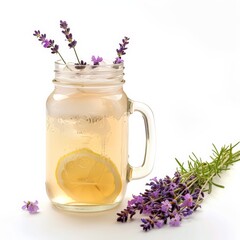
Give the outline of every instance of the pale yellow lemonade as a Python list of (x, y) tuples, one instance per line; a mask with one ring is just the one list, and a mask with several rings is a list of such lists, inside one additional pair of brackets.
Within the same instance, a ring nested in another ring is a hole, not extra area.
[(55, 205), (77, 206), (96, 205), (114, 205), (120, 202), (125, 194), (127, 173), (128, 157), (128, 113), (127, 109), (128, 101), (126, 96), (121, 87), (104, 89), (96, 91), (92, 88), (63, 88), (60, 86), (55, 89), (54, 93), (49, 96), (47, 104), (47, 144), (46, 185), (48, 196)]

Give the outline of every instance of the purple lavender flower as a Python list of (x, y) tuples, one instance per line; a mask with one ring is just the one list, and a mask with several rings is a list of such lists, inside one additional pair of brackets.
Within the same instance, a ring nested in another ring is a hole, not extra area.
[(180, 225), (181, 218), (179, 214), (177, 213), (175, 213), (174, 217), (170, 219), (169, 225), (172, 226), (174, 226), (175, 227)]
[(162, 202), (161, 209), (162, 212), (167, 213), (172, 207), (171, 203), (167, 200), (166, 200)]
[(146, 215), (150, 215), (152, 211), (153, 210), (151, 205), (145, 205), (142, 211), (142, 213)]
[(133, 199), (129, 201), (128, 202), (128, 206), (131, 206), (135, 204), (139, 204), (143, 203), (143, 198), (144, 197), (140, 196), (133, 195)]
[(48, 48), (52, 47), (54, 42), (51, 40), (44, 39), (46, 40), (42, 41), (43, 46), (44, 48)]
[(142, 223), (140, 226), (142, 227), (144, 231), (148, 231), (155, 227), (156, 226), (157, 228), (161, 228), (164, 224), (164, 220), (160, 219), (157, 219), (152, 216), (148, 217), (150, 218), (143, 218), (141, 219)]
[(127, 222), (129, 214), (130, 216), (130, 220), (136, 213), (136, 212), (134, 208), (128, 207), (119, 213), (117, 213), (118, 216), (117, 221), (119, 222), (123, 222), (121, 223), (126, 222)]
[(158, 199), (159, 194), (159, 190), (157, 190), (152, 193), (152, 197), (156, 199), (157, 197)]
[(78, 41), (74, 40), (73, 39), (72, 33), (70, 33), (70, 28), (68, 26), (67, 22), (65, 21), (60, 20), (60, 28), (64, 29), (63, 30), (62, 33), (64, 34), (66, 38), (69, 43), (68, 46), (71, 48), (75, 48), (75, 47), (77, 43), (77, 42)]
[(51, 48), (52, 52), (51, 53), (53, 54), (58, 53), (59, 46), (57, 45), (55, 45)]
[(193, 210), (189, 208), (186, 208), (181, 211), (181, 212), (184, 217), (186, 217), (192, 214), (193, 212)]
[(125, 55), (126, 54), (125, 50), (127, 49), (127, 44), (129, 44), (129, 39), (131, 38), (125, 37), (122, 39), (122, 43), (119, 44), (120, 48), (119, 46), (119, 49), (116, 49), (118, 57), (117, 57), (113, 63), (115, 64), (119, 64), (123, 62), (122, 58), (121, 60), (122, 55)]
[(149, 180), (152, 182), (158, 183), (158, 181), (157, 177), (155, 177)]
[(99, 65), (99, 63), (103, 61), (103, 58), (98, 56), (97, 58), (93, 55), (91, 59), (93, 63), (93, 65)]
[(117, 57), (114, 62), (114, 64), (119, 64), (123, 62), (123, 60), (119, 57)]
[(61, 19), (60, 23), (60, 27), (64, 29), (67, 29), (68, 27), (68, 25), (66, 21), (62, 21)]
[(164, 224), (164, 220), (158, 220), (154, 223), (156, 227), (161, 228)]
[(193, 199), (191, 194), (187, 193), (187, 194), (183, 196), (184, 200), (184, 201), (181, 206), (182, 207), (192, 207), (193, 205)]
[(75, 47), (77, 43), (77, 42), (78, 41), (74, 40), (67, 45), (71, 48), (75, 48)]
[(153, 228), (154, 228), (154, 222), (150, 219), (145, 219), (143, 218), (141, 219), (142, 223), (140, 226), (142, 227), (144, 231), (147, 231)]
[(24, 201), (25, 204), (22, 206), (22, 209), (27, 211), (31, 214), (33, 214), (37, 213), (39, 209), (38, 205), (38, 201), (36, 200), (35, 202), (27, 201), (28, 202)]
[(46, 34), (41, 34), (39, 37), (39, 41), (44, 42), (46, 39)]
[(38, 39), (40, 36), (40, 30), (35, 30), (33, 35), (37, 37)]

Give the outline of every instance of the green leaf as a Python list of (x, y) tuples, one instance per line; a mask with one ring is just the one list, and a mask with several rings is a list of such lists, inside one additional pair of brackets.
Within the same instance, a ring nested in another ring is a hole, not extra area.
[(186, 172), (188, 171), (184, 168), (183, 164), (185, 163), (183, 163), (181, 164), (177, 158), (175, 158), (176, 161), (180, 167), (181, 171)]
[(208, 183), (209, 188), (208, 189), (208, 194), (210, 194), (212, 190), (212, 185), (210, 181)]
[(224, 186), (219, 184), (217, 184), (213, 182), (211, 182), (212, 184), (218, 187), (223, 188), (224, 188)]

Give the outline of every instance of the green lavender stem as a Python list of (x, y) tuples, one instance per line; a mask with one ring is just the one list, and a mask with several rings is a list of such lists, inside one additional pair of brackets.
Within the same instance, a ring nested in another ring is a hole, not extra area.
[(67, 67), (67, 64), (65, 60), (63, 59), (62, 55), (58, 52), (57, 52), (61, 59)]
[(80, 65), (81, 65), (80, 62), (78, 55), (74, 46), (73, 50), (74, 48), (74, 52), (76, 56), (77, 60), (79, 64)]

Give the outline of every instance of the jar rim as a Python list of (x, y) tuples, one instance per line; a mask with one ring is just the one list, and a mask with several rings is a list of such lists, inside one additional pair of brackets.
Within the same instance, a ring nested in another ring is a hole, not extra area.
[(94, 86), (99, 85), (97, 86), (105, 85), (103, 86), (112, 85), (122, 85), (125, 81), (123, 80), (124, 72), (124, 64), (122, 63), (116, 64), (112, 63), (110, 64), (106, 63), (97, 65), (81, 65), (71, 62), (65, 64), (62, 60), (57, 60), (59, 61), (55, 61), (55, 78), (53, 81), (54, 83), (68, 85), (70, 84), (75, 85)]
[(78, 63), (74, 62), (68, 62), (64, 63), (61, 59), (55, 61), (55, 66), (68, 67), (74, 68), (72, 70), (75, 68), (77, 70), (81, 70), (85, 68), (78, 68), (81, 67), (91, 67), (95, 69), (98, 68), (110, 67), (117, 68), (117, 67), (120, 68), (124, 68), (124, 62), (118, 63), (113, 63), (107, 62), (101, 63), (98, 65), (89, 64), (83, 65), (79, 65)]

